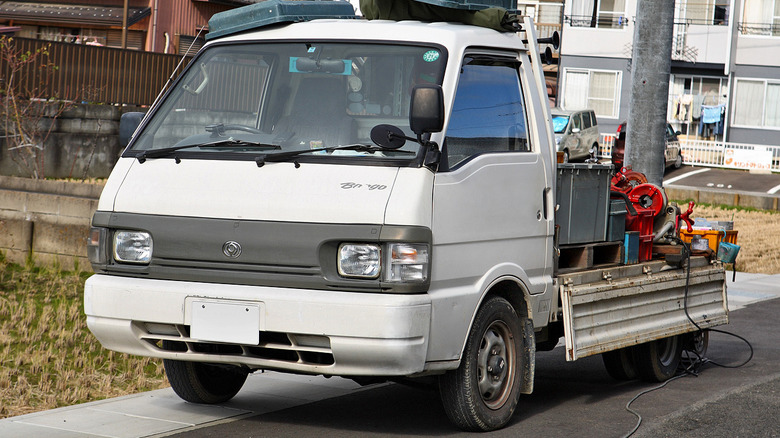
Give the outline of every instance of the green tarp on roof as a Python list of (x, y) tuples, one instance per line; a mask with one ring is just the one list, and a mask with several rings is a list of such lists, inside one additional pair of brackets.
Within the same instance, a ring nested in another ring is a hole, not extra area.
[[(363, 15), (366, 19), (382, 19), (399, 21), (403, 20), (440, 21), (459, 22), (472, 25), (490, 28), (502, 32), (516, 32), (520, 30), (519, 19), (518, 15), (499, 7), (492, 7), (478, 2), (438, 0), (360, 0), (360, 8)], [(495, 4), (495, 0), (484, 3)]]

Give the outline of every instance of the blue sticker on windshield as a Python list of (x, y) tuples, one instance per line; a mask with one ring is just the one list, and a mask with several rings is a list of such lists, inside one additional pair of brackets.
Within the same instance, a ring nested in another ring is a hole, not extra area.
[(316, 47), (309, 47), (307, 52), (310, 53), (314, 53), (316, 51)]
[(423, 54), (423, 60), (426, 62), (433, 62), (439, 59), (440, 55), (439, 51), (433, 50), (429, 50)]

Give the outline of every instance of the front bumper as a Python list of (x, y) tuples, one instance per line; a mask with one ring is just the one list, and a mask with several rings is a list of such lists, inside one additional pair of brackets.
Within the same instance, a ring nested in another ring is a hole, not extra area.
[[(135, 355), (172, 359), (244, 365), (252, 369), (274, 369), (314, 374), (339, 375), (405, 376), (421, 372), (425, 369), (431, 317), (431, 302), (428, 294), (400, 295), (294, 289), (130, 278), (96, 274), (86, 281), (84, 296), (88, 327), (106, 348)], [(252, 345), (240, 343), (196, 339), (190, 336), (194, 301), (224, 304), (248, 305), (258, 310), (260, 342)]]

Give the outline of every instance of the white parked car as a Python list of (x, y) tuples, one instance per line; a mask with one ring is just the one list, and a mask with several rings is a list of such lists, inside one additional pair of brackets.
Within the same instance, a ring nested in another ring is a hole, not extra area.
[(599, 131), (596, 116), (593, 110), (588, 109), (576, 110), (565, 110), (558, 108), (551, 109), (557, 147), (557, 151), (562, 152), (564, 156), (563, 161), (566, 162), (577, 160), (583, 160), (591, 156), (592, 152), (598, 149)]

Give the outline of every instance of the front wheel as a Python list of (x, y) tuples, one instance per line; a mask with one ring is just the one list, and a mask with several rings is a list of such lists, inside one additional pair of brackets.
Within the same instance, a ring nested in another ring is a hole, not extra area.
[(173, 389), (179, 397), (186, 401), (201, 404), (212, 404), (221, 403), (229, 400), (235, 396), (244, 384), (248, 374), (245, 370), (235, 366), (227, 366), (195, 362), (164, 359), (163, 362), (166, 374)]
[(569, 163), (570, 161), (570, 157), (569, 152), (568, 150), (564, 150), (563, 153), (563, 163)]
[(478, 311), (469, 335), (459, 368), (445, 373), (439, 380), (440, 393), (445, 410), (452, 423), (465, 431), (488, 431), (501, 428), (509, 422), (516, 408), (520, 396), (523, 364), (523, 356), (522, 352), (524, 336), (520, 318), (509, 302), (499, 297), (494, 297), (487, 300)]

